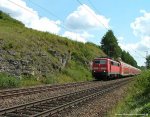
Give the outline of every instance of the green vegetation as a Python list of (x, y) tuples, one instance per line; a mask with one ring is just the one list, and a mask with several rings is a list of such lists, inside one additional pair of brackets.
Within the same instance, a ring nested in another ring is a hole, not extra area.
[(138, 67), (137, 64), (137, 63), (131, 55), (127, 52), (122, 50), (118, 44), (117, 39), (114, 34), (112, 30), (108, 30), (108, 31), (103, 37), (101, 43), (101, 47), (104, 52), (107, 53), (108, 56), (113, 58), (116, 59), (121, 58), (124, 62), (136, 67)]
[(134, 59), (129, 53), (130, 52), (122, 51), (121, 58), (123, 61), (133, 66), (138, 67), (137, 63)]
[(0, 90), (2, 88), (6, 88), (19, 87), (20, 83), (18, 79), (15, 77), (13, 77), (3, 73), (0, 73)]
[(134, 117), (139, 117), (143, 116), (139, 114), (143, 114), (144, 117), (148, 115), (149, 117), (150, 115), (150, 70), (146, 70), (148, 71), (145, 71), (140, 75), (136, 77), (134, 82), (130, 87), (128, 91), (128, 96), (121, 102), (120, 102), (113, 112), (113, 113), (110, 114), (111, 117), (116, 116), (115, 114), (136, 114), (131, 116)]
[(92, 80), (92, 78), (89, 63), (96, 57), (106, 56), (100, 49), (100, 47), (94, 44), (89, 42), (85, 43), (78, 42), (53, 34), (46, 32), (42, 32), (24, 27), (22, 23), (12, 18), (8, 15), (0, 11), (0, 67), (0, 71), (15, 77), (19, 83), (17, 86), (26, 86), (51, 83), (62, 83), (79, 81), (83, 81)]
[(147, 69), (150, 69), (150, 55), (146, 57), (146, 65)]
[(103, 37), (101, 43), (101, 47), (104, 52), (107, 53), (108, 56), (111, 57), (115, 58), (115, 59), (121, 56), (121, 49), (119, 45), (118, 44), (117, 39), (114, 35), (113, 31), (112, 30), (108, 30), (108, 31)]

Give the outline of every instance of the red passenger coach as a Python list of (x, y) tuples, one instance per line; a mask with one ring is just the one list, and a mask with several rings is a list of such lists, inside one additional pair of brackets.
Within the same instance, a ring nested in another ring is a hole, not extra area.
[(121, 61), (120, 62), (120, 76), (132, 76), (140, 74), (141, 70), (139, 70), (139, 69), (132, 66), (128, 64)]
[(97, 79), (104, 78), (119, 77), (120, 73), (120, 63), (109, 58), (97, 58), (93, 60), (92, 69), (92, 73), (93, 77), (95, 77)]
[(138, 69), (128, 64), (121, 61), (116, 61), (109, 58), (96, 58), (93, 60), (92, 67), (92, 76), (96, 78), (94, 79), (99, 79), (106, 78), (104, 79), (113, 78), (119, 78), (120, 76), (123, 77), (127, 76), (131, 76), (135, 75), (140, 74), (141, 70)]

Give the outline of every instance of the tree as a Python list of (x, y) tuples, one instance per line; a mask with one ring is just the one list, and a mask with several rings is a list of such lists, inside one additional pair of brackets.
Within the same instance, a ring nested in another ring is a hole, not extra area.
[(150, 69), (150, 55), (146, 57), (146, 68), (149, 69)]
[(118, 44), (116, 37), (114, 35), (112, 30), (108, 30), (108, 31), (103, 37), (101, 41), (101, 47), (104, 52), (110, 57), (117, 58), (121, 56), (121, 53), (122, 51), (119, 45)]
[(122, 51), (121, 58), (123, 62), (124, 60), (124, 62), (129, 64), (135, 67), (138, 67), (137, 63), (133, 57), (128, 53), (130, 52)]
[(103, 37), (101, 41), (101, 48), (109, 57), (113, 57), (114, 59), (119, 58), (121, 57), (122, 61), (124, 61), (126, 63), (131, 65), (135, 67), (138, 67), (137, 63), (133, 57), (128, 53), (130, 52), (122, 51), (122, 50), (118, 44), (117, 39), (114, 35), (112, 30), (108, 30), (108, 31)]
[(3, 16), (1, 9), (0, 12), (0, 19), (4, 18), (3, 17), (2, 14)]

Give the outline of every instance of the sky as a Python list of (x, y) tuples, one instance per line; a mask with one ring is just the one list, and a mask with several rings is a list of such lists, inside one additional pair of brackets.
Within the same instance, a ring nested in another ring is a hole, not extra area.
[(26, 27), (31, 28), (42, 31), (47, 32), (53, 33), (74, 40), (85, 43), (90, 42), (100, 45), (100, 42), (105, 33), (110, 29), (114, 32), (114, 34), (118, 40), (120, 47), (124, 50), (129, 52), (134, 58), (137, 62), (139, 66), (145, 66), (145, 59), (146, 55), (150, 54), (150, 9), (149, 4), (150, 6), (150, 1), (146, 0), (88, 0), (0, 0), (0, 10), (1, 10), (7, 13), (12, 17), (24, 23)]

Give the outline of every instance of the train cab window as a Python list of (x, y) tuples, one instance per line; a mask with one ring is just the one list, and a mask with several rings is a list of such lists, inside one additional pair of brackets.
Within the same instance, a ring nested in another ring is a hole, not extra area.
[(106, 64), (106, 60), (95, 60), (94, 63), (97, 64)]
[(109, 62), (111, 63), (109, 64), (114, 65), (114, 62), (112, 61)]
[(111, 61), (110, 60), (110, 64), (114, 66), (120, 66), (119, 63)]

